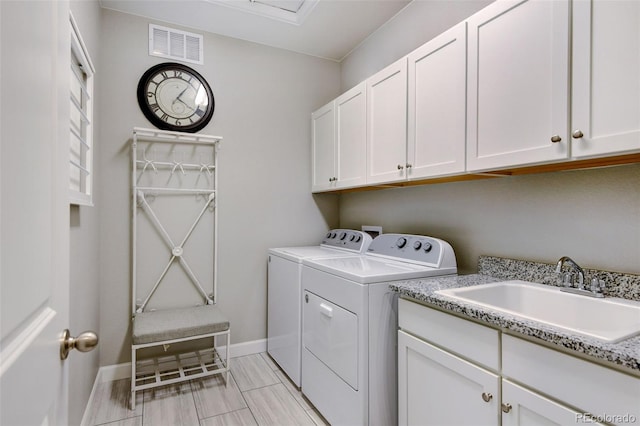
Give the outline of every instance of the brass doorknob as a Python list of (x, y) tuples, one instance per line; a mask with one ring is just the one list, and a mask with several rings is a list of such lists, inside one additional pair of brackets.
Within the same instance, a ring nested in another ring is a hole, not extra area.
[(72, 337), (69, 330), (65, 328), (60, 343), (60, 356), (61, 360), (65, 360), (72, 349), (76, 349), (81, 352), (88, 352), (92, 350), (97, 346), (99, 339), (96, 333), (92, 331), (85, 331), (76, 337)]

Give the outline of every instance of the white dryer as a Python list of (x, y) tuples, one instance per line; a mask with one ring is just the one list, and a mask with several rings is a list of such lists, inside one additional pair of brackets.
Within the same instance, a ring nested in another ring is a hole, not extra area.
[(307, 259), (312, 259), (351, 256), (363, 253), (369, 246), (372, 240), (371, 236), (361, 231), (341, 229), (335, 229), (328, 232), (322, 240), (320, 245), (314, 246), (275, 248), (268, 249), (268, 311), (267, 334), (267, 350), (269, 354), (296, 385), (301, 387), (301, 307), (302, 297), (301, 282), (302, 260)]
[(382, 234), (373, 240), (364, 256), (359, 256), (303, 260), (302, 280), (304, 301), (303, 308), (302, 392), (332, 425), (397, 425), (397, 294), (388, 288), (392, 281), (456, 274), (457, 270), (454, 251), (447, 242), (431, 237), (400, 234)]

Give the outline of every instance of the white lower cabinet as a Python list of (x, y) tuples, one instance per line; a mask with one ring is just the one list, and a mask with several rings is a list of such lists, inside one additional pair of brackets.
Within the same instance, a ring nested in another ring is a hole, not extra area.
[(499, 399), (500, 381), (499, 376), (408, 334), (400, 331), (398, 338), (399, 353), (398, 362), (399, 374), (398, 378), (399, 394), (399, 425), (422, 425), (426, 424), (441, 425), (451, 424), (464, 425), (496, 425), (499, 421)]
[(529, 390), (507, 380), (502, 380), (502, 408), (503, 412), (502, 417), (502, 426), (550, 426), (555, 425), (559, 426), (580, 423), (601, 424), (590, 420), (585, 414), (574, 410), (557, 403), (550, 399)]
[[(517, 425), (624, 424), (640, 420), (640, 377), (630, 375), (509, 335), (504, 334), (493, 328), (406, 300), (399, 300), (398, 371), (398, 425)], [(498, 356), (496, 363), (492, 351)]]

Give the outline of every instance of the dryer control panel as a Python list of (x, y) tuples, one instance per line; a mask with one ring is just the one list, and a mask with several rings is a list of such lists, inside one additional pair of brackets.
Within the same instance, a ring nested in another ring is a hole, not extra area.
[(371, 236), (362, 231), (343, 229), (333, 229), (326, 234), (321, 243), (322, 246), (340, 248), (350, 250), (359, 253), (364, 253), (368, 248), (372, 240)]
[(381, 234), (373, 240), (368, 249), (367, 254), (410, 262), (430, 266), (436, 268), (445, 268), (456, 267), (455, 255), (451, 246), (445, 241), (436, 238), (425, 236), (405, 234)]

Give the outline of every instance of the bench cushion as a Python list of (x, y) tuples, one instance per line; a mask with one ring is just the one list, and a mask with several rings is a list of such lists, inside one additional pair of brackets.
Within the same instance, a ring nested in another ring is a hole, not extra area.
[(207, 305), (184, 308), (159, 310), (136, 314), (133, 323), (132, 340), (134, 345), (144, 344), (179, 339), (220, 332), (229, 330), (230, 324), (224, 315), (215, 306)]

